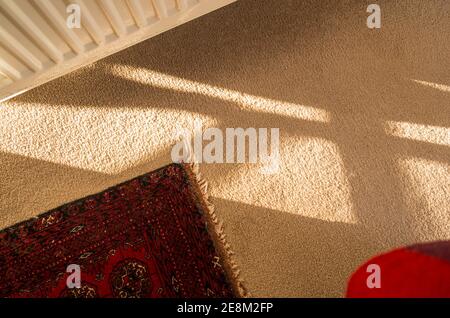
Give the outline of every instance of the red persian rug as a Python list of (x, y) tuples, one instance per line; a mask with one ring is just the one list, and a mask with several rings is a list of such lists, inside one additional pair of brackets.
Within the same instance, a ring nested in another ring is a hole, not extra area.
[[(239, 297), (241, 288), (228, 261), (228, 253), (223, 247), (223, 236), (216, 232), (216, 227), (206, 201), (203, 197), (195, 176), (187, 165), (173, 164), (85, 198), (65, 205), (32, 219), (0, 231), (0, 297), (137, 297), (141, 298), (176, 297), (190, 298), (199, 297)], [(67, 271), (70, 264), (80, 265), (81, 286), (72, 288), (67, 285), (73, 270)]]
[[(356, 298), (450, 298), (450, 241), (441, 241), (419, 244), (397, 249), (373, 258), (360, 267), (352, 276), (349, 281), (347, 291), (347, 297)], [(371, 269), (373, 265), (377, 266), (378, 274), (378, 278), (374, 276), (375, 270)], [(372, 284), (374, 279), (378, 279), (378, 284)]]

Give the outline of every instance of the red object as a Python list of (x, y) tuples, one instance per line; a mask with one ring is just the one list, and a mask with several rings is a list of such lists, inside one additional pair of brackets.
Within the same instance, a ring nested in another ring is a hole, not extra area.
[[(358, 298), (446, 298), (450, 297), (450, 241), (421, 244), (396, 250), (373, 258), (358, 269), (352, 276), (349, 281), (347, 291), (347, 297)], [(373, 281), (375, 270), (369, 266), (372, 264), (379, 265), (379, 288), (374, 287)]]
[[(0, 297), (212, 297), (231, 297), (236, 295), (225, 273), (224, 265), (208, 229), (208, 219), (204, 212), (202, 199), (197, 194), (196, 185), (183, 165), (173, 164), (109, 189), (101, 193), (65, 205), (35, 218), (6, 229), (0, 232)], [(70, 274), (66, 272), (68, 264), (81, 265), (81, 288), (68, 288), (66, 281)]]

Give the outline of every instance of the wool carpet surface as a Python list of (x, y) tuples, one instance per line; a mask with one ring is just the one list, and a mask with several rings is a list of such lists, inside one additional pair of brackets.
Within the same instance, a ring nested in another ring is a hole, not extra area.
[[(203, 210), (206, 205), (198, 195), (196, 181), (191, 180), (183, 165), (173, 164), (101, 192), (63, 206), (0, 232), (0, 297), (71, 297), (82, 298), (113, 297), (118, 298), (203, 297), (231, 297), (235, 295), (230, 279), (226, 275), (221, 254), (215, 249), (221, 242), (214, 242), (208, 231), (216, 230), (207, 220), (209, 212)], [(68, 285), (67, 281), (75, 283), (73, 265), (79, 266), (81, 275), (78, 287)]]
[(421, 242), (450, 239), (450, 39), (450, 2), (446, 0), (377, 1), (381, 9), (381, 29), (370, 29), (366, 26), (368, 1), (335, 0), (241, 0), (26, 93), (0, 105), (0, 226), (4, 228), (59, 206), (105, 189), (170, 163), (177, 128), (190, 128), (195, 118), (201, 118), (205, 127), (216, 127), (224, 131), (228, 127), (280, 128), (280, 168), (277, 174), (263, 175), (258, 164), (200, 164), (200, 171), (209, 184), (209, 193), (248, 290), (253, 296), (344, 296), (349, 276), (366, 260), (387, 250)]

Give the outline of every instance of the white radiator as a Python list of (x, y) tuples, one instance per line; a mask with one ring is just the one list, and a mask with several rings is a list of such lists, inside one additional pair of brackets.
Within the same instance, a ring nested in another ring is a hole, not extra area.
[[(0, 101), (4, 100), (118, 51), (235, 1), (237, 0), (0, 0)], [(80, 29), (66, 22), (76, 16), (74, 9), (79, 9), (81, 19)]]

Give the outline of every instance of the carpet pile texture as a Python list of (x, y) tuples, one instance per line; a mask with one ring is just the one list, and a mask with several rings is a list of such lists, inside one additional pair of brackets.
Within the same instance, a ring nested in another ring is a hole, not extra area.
[(343, 296), (350, 276), (358, 266), (373, 256), (393, 248), (429, 241), (450, 239), (450, 2), (446, 0), (377, 1), (381, 9), (381, 29), (370, 29), (366, 26), (368, 1), (290, 0), (241, 0), (230, 5), (28, 92), (0, 105), (0, 227), (4, 228), (64, 204), (97, 192), (168, 164), (178, 128), (191, 128), (195, 118), (201, 118), (205, 127), (230, 128), (280, 128), (280, 171), (270, 175), (262, 174), (259, 164), (200, 164), (200, 171), (210, 185), (208, 190), (248, 290), (253, 296)]

